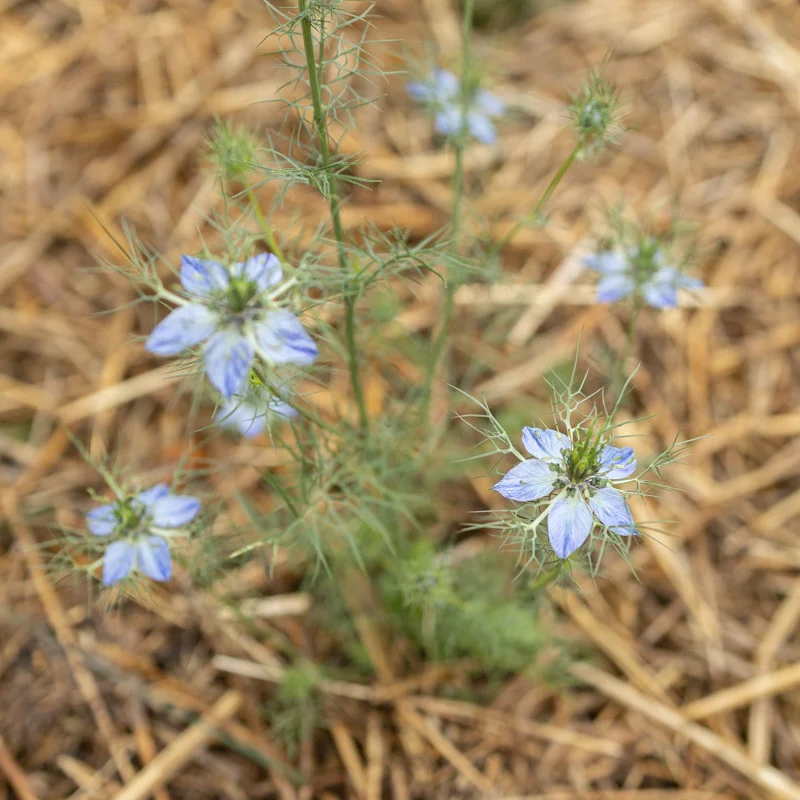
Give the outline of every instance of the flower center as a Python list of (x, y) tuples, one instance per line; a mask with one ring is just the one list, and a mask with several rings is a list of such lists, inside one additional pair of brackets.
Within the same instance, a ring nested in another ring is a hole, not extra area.
[(143, 505), (136, 501), (134, 497), (129, 497), (117, 506), (115, 510), (115, 515), (118, 522), (118, 528), (120, 535), (129, 538), (135, 538), (146, 532), (148, 518), (149, 516), (147, 508)]
[(658, 256), (660, 252), (660, 248), (655, 238), (650, 237), (636, 244), (634, 252), (631, 257), (633, 276), (637, 287), (647, 284), (658, 270), (660, 266)]
[(229, 311), (236, 315), (240, 314), (251, 307), (257, 305), (259, 292), (257, 284), (245, 278), (239, 278), (231, 277), (229, 287), (227, 293), (227, 304)]
[(589, 430), (578, 432), (573, 443), (572, 449), (567, 452), (565, 460), (566, 476), (570, 484), (577, 487), (588, 482), (594, 485), (596, 476), (600, 465), (600, 454), (605, 444), (600, 433), (596, 434), (591, 427)]

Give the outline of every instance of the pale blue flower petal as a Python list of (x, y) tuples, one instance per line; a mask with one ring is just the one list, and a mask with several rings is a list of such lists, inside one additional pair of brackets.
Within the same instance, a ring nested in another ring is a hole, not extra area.
[(589, 504), (600, 522), (613, 532), (619, 535), (625, 536), (637, 534), (634, 521), (624, 496), (617, 490), (611, 487), (606, 487), (597, 491), (590, 499)]
[(148, 351), (160, 356), (166, 356), (175, 355), (198, 344), (208, 338), (214, 332), (217, 322), (216, 315), (205, 306), (198, 304), (190, 304), (175, 309), (163, 320), (156, 326), (148, 338), (145, 346)]
[(234, 399), (225, 403), (216, 413), (215, 420), (220, 424), (226, 427), (236, 427), (242, 436), (249, 438), (254, 438), (261, 434), (266, 426), (266, 411), (258, 409), (254, 404)]
[(419, 102), (429, 104), (442, 104), (457, 97), (459, 93), (459, 80), (454, 74), (444, 70), (438, 70), (429, 78), (422, 81), (412, 81), (406, 84), (406, 88), (409, 95)]
[(606, 478), (610, 480), (617, 480), (629, 477), (635, 471), (637, 464), (633, 449), (629, 447), (625, 448), (620, 448), (609, 445), (600, 452), (598, 475)]
[(275, 364), (292, 363), (302, 365), (309, 365), (318, 357), (318, 349), (314, 341), (306, 331), (298, 318), (287, 310), (282, 309), (268, 312), (259, 323), (255, 324), (255, 334), (262, 357)]
[(572, 445), (568, 437), (564, 434), (555, 430), (524, 427), (522, 434), (522, 443), (529, 454), (535, 458), (552, 463), (563, 463), (564, 458), (562, 451), (568, 451), (572, 449)]
[(601, 279), (597, 286), (597, 291), (596, 298), (598, 302), (614, 302), (630, 294), (634, 291), (635, 285), (633, 278), (623, 274), (609, 274)]
[(434, 82), (437, 95), (437, 99), (441, 101), (450, 100), (457, 97), (460, 91), (460, 86), (458, 77), (450, 71), (439, 69), (435, 71)]
[(548, 517), (548, 529), (550, 542), (553, 550), (559, 558), (565, 559), (582, 546), (589, 535), (593, 526), (593, 516), (589, 507), (580, 495), (574, 494), (571, 496), (557, 499), (552, 505)]
[(290, 419), (295, 417), (298, 415), (298, 411), (292, 406), (276, 397), (272, 397), (269, 403), (269, 412), (281, 418)]
[(497, 483), (492, 488), (508, 499), (523, 502), (528, 502), (539, 499), (548, 495), (553, 491), (558, 477), (545, 462), (533, 459), (522, 462), (511, 470)]
[(690, 290), (696, 290), (704, 287), (703, 281), (698, 278), (681, 273), (678, 279), (678, 285), (683, 288)]
[(505, 103), (495, 95), (485, 90), (481, 89), (476, 94), (475, 98), (478, 108), (485, 114), (491, 117), (497, 117), (501, 116), (505, 113), (506, 109)]
[(170, 495), (156, 501), (152, 507), (152, 520), (155, 525), (162, 528), (177, 528), (187, 524), (199, 513), (201, 506), (200, 500), (191, 496), (175, 495)]
[(436, 132), (443, 136), (451, 136), (459, 134), (461, 130), (461, 121), (462, 117), (460, 109), (455, 106), (447, 105), (439, 110), (435, 116), (435, 128)]
[(169, 495), (169, 486), (165, 483), (159, 483), (153, 487), (136, 495), (135, 501), (149, 510), (156, 501)]
[(224, 291), (229, 286), (229, 274), (223, 265), (216, 261), (200, 259), (182, 254), (181, 258), (180, 275), (181, 283), (186, 291), (198, 297), (205, 297), (214, 292)]
[(411, 81), (406, 83), (406, 90), (410, 97), (415, 100), (422, 103), (428, 103), (433, 102), (435, 95), (434, 87), (429, 82), (421, 81)]
[(136, 568), (149, 578), (158, 581), (168, 581), (172, 575), (172, 561), (168, 542), (160, 536), (150, 536), (136, 543)]
[(642, 288), (645, 300), (652, 306), (659, 308), (670, 308), (677, 307), (678, 303), (677, 291), (681, 277), (678, 271), (670, 267), (661, 267)]
[(86, 516), (87, 526), (93, 535), (100, 536), (105, 536), (111, 534), (115, 529), (117, 525), (117, 519), (115, 513), (115, 504), (107, 504), (95, 508), (88, 512)]
[(136, 549), (134, 544), (127, 540), (120, 540), (112, 543), (105, 551), (103, 561), (103, 572), (102, 581), (105, 586), (109, 586), (121, 580), (129, 574), (134, 564)]
[(223, 331), (215, 334), (208, 342), (205, 348), (205, 361), (207, 374), (212, 385), (227, 399), (240, 391), (246, 380), (254, 354), (253, 345), (247, 338), (234, 331)]
[(664, 309), (678, 307), (678, 302), (677, 291), (675, 287), (662, 284), (648, 284), (643, 287), (643, 295), (648, 304), (656, 308)]
[(497, 140), (497, 134), (496, 129), (492, 121), (484, 114), (474, 111), (470, 111), (467, 116), (468, 128), (470, 133), (475, 139), (484, 144), (494, 144)]
[(628, 263), (625, 257), (621, 253), (612, 250), (608, 250), (588, 255), (583, 259), (584, 265), (605, 275), (622, 273), (626, 271), (628, 267)]
[(243, 277), (257, 284), (260, 291), (265, 291), (280, 283), (283, 278), (283, 273), (280, 261), (274, 254), (269, 253), (256, 256), (244, 262), (238, 262), (232, 265), (231, 274), (235, 277)]

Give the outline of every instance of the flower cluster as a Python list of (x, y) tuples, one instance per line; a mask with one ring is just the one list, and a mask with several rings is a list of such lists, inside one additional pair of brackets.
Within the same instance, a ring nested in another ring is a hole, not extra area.
[(508, 472), (493, 488), (506, 498), (525, 503), (553, 496), (547, 504), (546, 513), (550, 544), (558, 557), (564, 560), (581, 547), (589, 536), (597, 520), (605, 529), (622, 536), (636, 535), (637, 531), (624, 494), (612, 484), (627, 478), (637, 469), (632, 448), (619, 448), (608, 444), (603, 435), (575, 428), (573, 440), (559, 431), (525, 427), (522, 436), (523, 445), (532, 458), (523, 461)]
[(318, 355), (317, 346), (293, 312), (276, 306), (275, 300), (285, 289), (281, 264), (273, 254), (262, 254), (243, 262), (234, 263), (228, 270), (220, 262), (181, 256), (180, 279), (186, 298), (170, 295), (180, 305), (157, 325), (147, 340), (146, 349), (159, 356), (177, 355), (204, 342), (204, 361), (209, 380), (227, 401), (242, 390), (255, 355), (268, 364), (287, 364), (310, 365)]
[[(406, 88), (412, 98), (432, 109), (435, 116), (435, 129), (440, 135), (450, 137), (460, 135), (464, 124), (462, 86), (455, 74), (438, 68), (427, 80), (409, 82)], [(466, 128), (472, 137), (485, 144), (494, 144), (497, 140), (497, 132), (492, 119), (502, 116), (505, 112), (505, 104), (497, 97), (484, 89), (477, 89), (469, 94), (466, 115)]]
[(167, 537), (176, 535), (198, 515), (201, 506), (200, 501), (194, 497), (172, 494), (167, 484), (161, 483), (143, 492), (92, 509), (86, 516), (87, 527), (95, 536), (113, 539), (104, 551), (102, 583), (107, 587), (115, 584), (133, 572), (139, 572), (156, 581), (168, 581), (172, 574), (172, 561)]
[(678, 307), (678, 289), (700, 289), (704, 284), (698, 279), (687, 275), (669, 264), (664, 252), (653, 237), (649, 237), (627, 249), (603, 250), (586, 257), (584, 264), (600, 274), (596, 297), (598, 302), (613, 302), (629, 296), (642, 299), (648, 304), (659, 309)]

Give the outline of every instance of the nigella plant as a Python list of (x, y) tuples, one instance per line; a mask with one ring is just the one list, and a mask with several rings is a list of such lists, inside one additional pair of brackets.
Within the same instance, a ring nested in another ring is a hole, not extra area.
[[(546, 571), (547, 580), (554, 579), (567, 568), (586, 566), (594, 574), (609, 546), (625, 556), (632, 542), (653, 525), (649, 522), (635, 522), (630, 505), (634, 499), (644, 500), (656, 489), (666, 489), (660, 469), (680, 459), (687, 443), (674, 443), (639, 470), (634, 449), (624, 444), (622, 431), (627, 423), (613, 422), (621, 402), (607, 410), (601, 390), (587, 396), (582, 392), (589, 375), (577, 382), (574, 371), (553, 399), (553, 423), (543, 427), (524, 426), (520, 437), (528, 458), (516, 447), (517, 434), (509, 435), (485, 402), (470, 399), (481, 407), (481, 413), (460, 416), (463, 421), (482, 435), (489, 449), (474, 458), (495, 457), (500, 465), (511, 455), (519, 462), (506, 470), (492, 488), (513, 503), (510, 507), (487, 512), (471, 528), (493, 528), (510, 541), (518, 544), (526, 566), (532, 563)], [(648, 478), (654, 473), (658, 481)]]
[(546, 516), (550, 543), (554, 553), (565, 560), (584, 544), (596, 524), (609, 532), (622, 536), (636, 535), (637, 531), (625, 495), (614, 484), (629, 478), (636, 469), (636, 461), (632, 448), (619, 448), (610, 444), (607, 432), (576, 428), (571, 431), (572, 438), (557, 430), (524, 427), (521, 442), (532, 458), (524, 460), (508, 472), (493, 488), (509, 500), (526, 503), (548, 498)]
[(617, 88), (607, 80), (604, 75), (606, 63), (599, 69), (591, 71), (580, 92), (573, 94), (568, 112), (572, 128), (578, 138), (582, 148), (586, 148), (588, 152), (598, 152), (608, 144), (617, 142), (622, 132), (622, 122), (625, 109)]
[[(412, 98), (430, 108), (434, 114), (436, 131), (443, 136), (452, 137), (460, 135), (464, 124), (464, 101), (462, 83), (452, 72), (437, 68), (427, 79), (409, 82), (406, 88)], [(485, 144), (494, 144), (497, 140), (497, 133), (493, 120), (502, 116), (505, 112), (505, 104), (498, 97), (484, 89), (478, 88), (467, 92), (466, 103), (466, 129), (472, 137)]]
[(167, 484), (160, 483), (145, 491), (132, 495), (118, 497), (114, 502), (95, 507), (86, 516), (86, 524), (92, 534), (106, 542), (102, 559), (102, 581), (105, 586), (112, 586), (133, 573), (140, 573), (156, 581), (168, 581), (172, 575), (172, 561), (168, 538), (186, 532), (186, 526), (193, 521), (200, 511), (201, 503), (196, 497), (172, 494)]
[(703, 287), (702, 281), (681, 271), (670, 263), (669, 256), (654, 237), (648, 237), (626, 249), (601, 250), (585, 258), (585, 265), (600, 274), (596, 296), (597, 302), (610, 303), (629, 297), (635, 302), (640, 300), (653, 307), (662, 309), (678, 307), (678, 293), (680, 289), (696, 290)]
[(318, 356), (318, 348), (295, 314), (277, 304), (290, 282), (284, 282), (281, 264), (274, 254), (261, 254), (243, 262), (236, 262), (228, 269), (217, 261), (182, 255), (180, 273), (183, 295), (164, 293), (179, 306), (156, 326), (146, 342), (147, 349), (154, 354), (164, 356), (176, 355), (202, 344), (206, 371), (211, 384), (228, 400), (242, 390), (256, 354), (265, 364), (287, 364), (310, 365)]

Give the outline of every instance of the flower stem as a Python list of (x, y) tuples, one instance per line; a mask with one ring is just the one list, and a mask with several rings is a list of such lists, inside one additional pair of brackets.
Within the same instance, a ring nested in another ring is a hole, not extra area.
[(566, 159), (561, 165), (542, 194), (533, 210), (527, 215), (516, 223), (495, 245), (495, 252), (502, 250), (513, 238), (524, 225), (536, 221), (544, 206), (588, 141), (588, 135), (584, 134)]
[(614, 368), (612, 378), (616, 394), (617, 387), (621, 387), (619, 400), (622, 400), (621, 393), (624, 391), (626, 366), (634, 351), (637, 324), (641, 309), (641, 304), (638, 298), (634, 298), (633, 304), (626, 328), (626, 338), (624, 346), (614, 363)]
[(251, 188), (247, 188), (247, 193), (250, 203), (262, 234), (268, 245), (272, 253), (283, 263), (285, 262), (285, 257), (282, 250), (275, 237), (274, 232), (267, 222), (264, 216), (254, 192)]
[(560, 562), (559, 565), (546, 571), (540, 572), (536, 578), (530, 583), (530, 589), (534, 592), (540, 591), (548, 586), (555, 581), (557, 577), (561, 574), (562, 568)]
[[(326, 112), (323, 106), (321, 86), (321, 40), (320, 45), (320, 63), (318, 64), (314, 44), (312, 23), (308, 11), (308, 0), (298, 0), (303, 43), (307, 66), (309, 86), (312, 100), (314, 125), (318, 141), (322, 165), (328, 180), (326, 196), (329, 205), (334, 234), (336, 240), (339, 265), (344, 275), (345, 323), (349, 373), (353, 392), (358, 409), (361, 430), (366, 435), (369, 430), (369, 421), (360, 376), (355, 334), (355, 312), (357, 300), (353, 278), (348, 261), (346, 237), (340, 211), (340, 200), (336, 178), (333, 173)], [(324, 28), (324, 17), (320, 23)]]
[[(455, 253), (459, 252), (464, 190), (464, 154), (468, 133), (468, 112), (473, 91), (470, 79), (472, 54), (472, 34), (474, 11), (474, 0), (463, 0), (462, 31), (463, 41), (461, 71), (461, 128), (454, 142), (454, 169), (452, 181), (453, 201), (451, 215), (452, 248)], [(429, 416), (433, 382), (439, 363), (443, 356), (453, 313), (456, 282), (452, 276), (445, 276), (444, 299), (438, 329), (434, 336), (426, 376), (423, 398), (423, 419), (427, 420)]]

